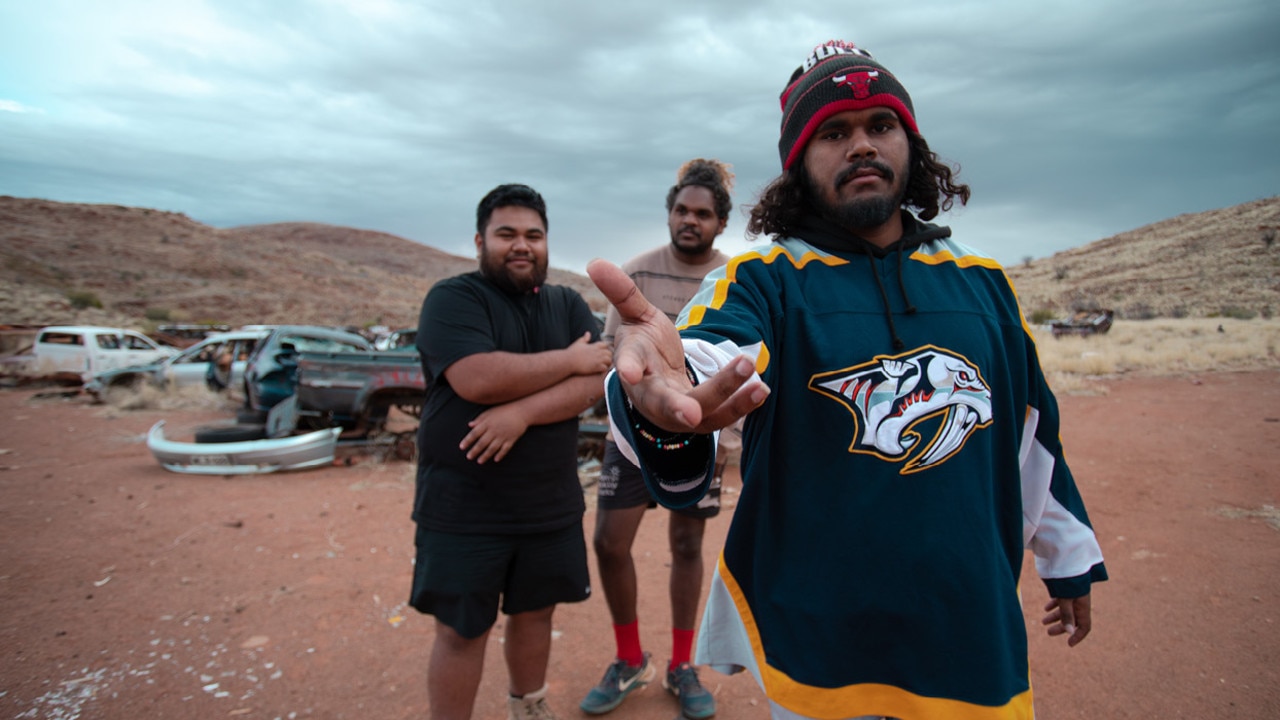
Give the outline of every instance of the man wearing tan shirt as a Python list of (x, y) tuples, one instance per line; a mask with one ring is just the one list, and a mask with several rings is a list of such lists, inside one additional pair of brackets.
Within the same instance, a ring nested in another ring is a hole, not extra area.
[[(656, 506), (638, 469), (625, 458), (609, 438), (598, 488), (598, 508), (594, 542), (600, 577), (615, 630), (616, 654), (599, 685), (590, 691), (579, 707), (588, 714), (603, 714), (615, 709), (630, 692), (642, 688), (657, 675), (647, 652), (642, 651), (638, 628), (636, 571), (630, 551), (645, 510)], [(730, 195), (733, 176), (727, 165), (714, 160), (694, 159), (682, 166), (666, 198), (670, 243), (638, 255), (622, 266), (649, 300), (674, 320), (697, 291), (706, 273), (729, 262), (729, 257), (713, 247), (715, 239), (724, 231), (732, 205)], [(702, 542), (706, 519), (719, 514), (719, 471), (715, 486), (696, 506), (671, 512), (669, 527), (671, 560), (672, 652), (663, 686), (679, 700), (682, 718), (708, 718), (715, 714), (714, 697), (702, 687), (690, 659), (703, 573)], [(725, 431), (717, 463), (717, 472), (738, 449), (738, 435)], [(620, 317), (610, 306), (602, 339), (610, 343)]]

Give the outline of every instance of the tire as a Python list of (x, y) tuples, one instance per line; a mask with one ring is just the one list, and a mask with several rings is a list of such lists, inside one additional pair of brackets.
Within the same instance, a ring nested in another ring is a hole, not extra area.
[(268, 414), (267, 412), (246, 407), (242, 407), (236, 410), (236, 423), (244, 425), (265, 424)]
[(265, 426), (260, 424), (238, 424), (233, 426), (211, 426), (199, 428), (194, 432), (194, 439), (196, 443), (225, 443), (258, 440), (266, 438)]

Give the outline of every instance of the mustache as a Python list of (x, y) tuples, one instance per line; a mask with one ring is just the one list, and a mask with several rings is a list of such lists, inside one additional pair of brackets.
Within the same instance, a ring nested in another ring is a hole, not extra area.
[(872, 169), (878, 172), (886, 181), (891, 182), (895, 179), (895, 174), (892, 168), (885, 164), (875, 160), (866, 160), (854, 164), (839, 173), (836, 178), (836, 186), (837, 188), (850, 181), (860, 171), (867, 169)]

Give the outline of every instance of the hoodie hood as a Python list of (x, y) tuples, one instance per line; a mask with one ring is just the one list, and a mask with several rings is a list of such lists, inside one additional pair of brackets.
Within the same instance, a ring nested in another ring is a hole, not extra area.
[(883, 258), (891, 253), (912, 249), (932, 240), (951, 237), (951, 228), (921, 221), (906, 210), (900, 210), (904, 231), (900, 239), (884, 248), (876, 246), (839, 225), (815, 214), (806, 217), (792, 234), (796, 237), (827, 251), (860, 253), (879, 258)]

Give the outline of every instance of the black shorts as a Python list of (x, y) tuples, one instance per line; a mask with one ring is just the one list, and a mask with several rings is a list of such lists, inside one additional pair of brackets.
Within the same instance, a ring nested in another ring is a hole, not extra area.
[(592, 593), (582, 523), (575, 523), (561, 530), (530, 534), (472, 535), (437, 532), (418, 527), (415, 538), (417, 551), (410, 605), (421, 612), (431, 614), (466, 638), (480, 637), (496, 622), (500, 600), (502, 613), (510, 615), (541, 609), (560, 603), (584, 601)]
[[(640, 470), (624, 456), (613, 441), (606, 441), (604, 458), (597, 488), (597, 507), (614, 511), (645, 505), (650, 508), (658, 506), (645, 484)], [(720, 477), (715, 477), (705, 495), (695, 505), (671, 512), (695, 518), (712, 518), (720, 513)]]

